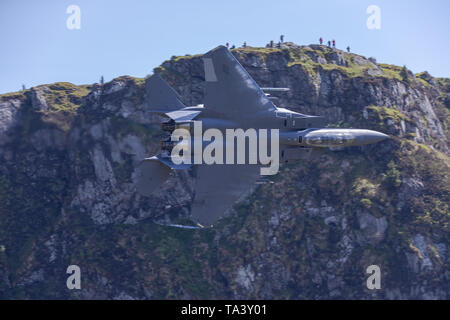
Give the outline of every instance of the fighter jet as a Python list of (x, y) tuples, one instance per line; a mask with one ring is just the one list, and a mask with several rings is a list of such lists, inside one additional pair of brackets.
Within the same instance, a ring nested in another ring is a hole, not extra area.
[[(268, 92), (290, 90), (286, 88), (260, 88), (239, 62), (225, 46), (220, 46), (203, 55), (205, 78), (204, 105), (185, 106), (176, 92), (157, 74), (152, 75), (146, 82), (146, 97), (150, 110), (162, 116), (163, 120), (161, 128), (171, 136), (178, 128), (192, 134), (201, 123), (201, 134), (212, 127), (225, 134), (228, 129), (258, 129), (277, 130), (279, 150), (269, 150), (277, 151), (279, 163), (309, 159), (317, 155), (326, 148), (354, 146), (359, 146), (379, 142), (389, 137), (384, 134), (376, 131), (361, 129), (324, 128), (322, 117), (308, 115), (275, 106)], [(195, 161), (174, 161), (173, 149), (179, 142), (169, 138), (161, 141), (161, 153), (142, 160), (138, 166), (137, 192), (145, 196), (151, 196), (175, 170), (192, 170), (195, 179), (193, 202), (191, 206), (191, 218), (201, 227), (212, 227), (234, 203), (254, 185), (264, 179), (261, 175), (262, 163), (253, 164), (245, 162), (240, 164), (212, 163), (212, 164)], [(186, 144), (200, 146), (201, 151), (208, 147), (208, 141), (202, 140), (196, 144), (195, 135)], [(197, 152), (189, 147), (182, 150), (192, 153)], [(250, 158), (250, 146), (245, 156), (246, 161)], [(192, 160), (195, 155), (189, 154), (187, 159)]]

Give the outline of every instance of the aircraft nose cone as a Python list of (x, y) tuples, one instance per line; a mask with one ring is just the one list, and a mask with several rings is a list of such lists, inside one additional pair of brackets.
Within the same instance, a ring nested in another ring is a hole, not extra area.
[(361, 135), (359, 140), (363, 143), (366, 144), (370, 144), (374, 143), (379, 142), (388, 138), (389, 138), (389, 136), (385, 134), (375, 131), (370, 130), (366, 130), (366, 132), (362, 135)]

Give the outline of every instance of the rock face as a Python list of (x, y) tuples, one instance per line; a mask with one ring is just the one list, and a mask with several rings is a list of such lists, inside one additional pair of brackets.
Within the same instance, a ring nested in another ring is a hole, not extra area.
[[(389, 133), (393, 138), (375, 145), (326, 152), (320, 159), (284, 166), (271, 184), (260, 185), (213, 229), (187, 230), (162, 226), (162, 222), (182, 222), (188, 219), (193, 193), (191, 173), (185, 172), (170, 178), (155, 196), (146, 199), (135, 192), (135, 167), (139, 160), (158, 151), (159, 123), (146, 108), (145, 80), (124, 76), (103, 85), (80, 86), (64, 83), (40, 86), (21, 92), (0, 96), (0, 274), (0, 298), (163, 299), (167, 298), (318, 299), (448, 299), (450, 229), (449, 192), (449, 110), (450, 80), (433, 78), (427, 72), (416, 75), (400, 67), (378, 63), (372, 59), (316, 45), (303, 46), (287, 43), (280, 49), (250, 48), (231, 50), (261, 87), (289, 87), (292, 91), (277, 95), (276, 105), (309, 114), (322, 115), (333, 126), (367, 128)], [(204, 74), (201, 56), (172, 57), (154, 70), (174, 86), (187, 106), (202, 103)], [(66, 286), (68, 265), (79, 265), (82, 275), (82, 290), (69, 290)], [(381, 270), (381, 290), (369, 290), (366, 286), (366, 268), (377, 264)]]

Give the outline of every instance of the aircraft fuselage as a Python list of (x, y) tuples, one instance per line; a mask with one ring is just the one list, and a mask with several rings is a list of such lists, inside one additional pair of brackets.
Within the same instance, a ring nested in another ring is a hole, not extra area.
[[(241, 129), (246, 130), (251, 128), (258, 129), (279, 129), (279, 143), (286, 146), (297, 147), (321, 148), (359, 146), (375, 143), (389, 137), (385, 134), (375, 131), (366, 129), (326, 128), (320, 126), (323, 122), (323, 118), (319, 117), (302, 114), (283, 108), (279, 108), (249, 115), (243, 116), (242, 119), (235, 120), (227, 119), (222, 115), (201, 106), (187, 107), (186, 110), (202, 111), (195, 119), (195, 121), (202, 121), (202, 131), (210, 129), (219, 129), (224, 135), (227, 129)], [(193, 129), (193, 121), (165, 124), (168, 129), (167, 131), (172, 131), (176, 128), (183, 128), (189, 130)]]

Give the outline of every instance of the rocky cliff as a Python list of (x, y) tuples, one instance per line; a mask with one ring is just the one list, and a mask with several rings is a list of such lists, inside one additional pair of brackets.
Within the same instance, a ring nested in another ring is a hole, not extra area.
[[(102, 85), (76, 86), (69, 83), (56, 83), (0, 96), (0, 298), (100, 299), (233, 298), (291, 299), (448, 299), (450, 295), (450, 219), (449, 176), (450, 80), (431, 76), (425, 72), (415, 75), (405, 68), (379, 63), (374, 59), (314, 45), (303, 46), (287, 43), (280, 49), (247, 47), (231, 50), (261, 87), (291, 87), (291, 92), (278, 94), (276, 104), (299, 112), (324, 116), (332, 126), (367, 128), (390, 134), (392, 139), (374, 145), (326, 152), (318, 160), (285, 165), (271, 183), (260, 185), (213, 229), (187, 230), (163, 226), (158, 223), (186, 221), (192, 196), (192, 179), (189, 173), (182, 173), (170, 179), (153, 198), (142, 197), (135, 191), (135, 165), (139, 160), (158, 151), (159, 123), (146, 109), (145, 80), (124, 76)], [(154, 69), (177, 90), (186, 105), (202, 104), (204, 76), (201, 55), (173, 57)], [(81, 268), (82, 290), (68, 290), (66, 268), (73, 263)], [(366, 267), (377, 264), (381, 270), (381, 290), (367, 290)]]

